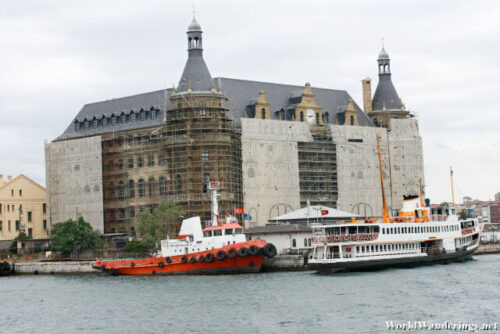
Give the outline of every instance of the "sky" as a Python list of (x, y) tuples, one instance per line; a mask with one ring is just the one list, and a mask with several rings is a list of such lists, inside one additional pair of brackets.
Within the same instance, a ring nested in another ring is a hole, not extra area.
[[(426, 194), (435, 203), (451, 200), (449, 169), (453, 165), (455, 181), (455, 198), (469, 197), (489, 201), (500, 188), (500, 1), (388, 1), (382, 0), (308, 1), (279, 0), (199, 1), (195, 3), (196, 18), (204, 30), (204, 58), (213, 77), (224, 77), (300, 85), (310, 81), (312, 86), (346, 90), (362, 106), (361, 79), (371, 76), (373, 93), (378, 81), (376, 60), (383, 40), (391, 59), (392, 80), (406, 107), (416, 114), (423, 142)], [(172, 87), (178, 83), (187, 58), (185, 33), (193, 14), (193, 2), (156, 0), (130, 1), (19, 1), (1, 0), (0, 8), (0, 173), (6, 176), (22, 173), (45, 186), (44, 142), (53, 140), (64, 131), (84, 104)]]

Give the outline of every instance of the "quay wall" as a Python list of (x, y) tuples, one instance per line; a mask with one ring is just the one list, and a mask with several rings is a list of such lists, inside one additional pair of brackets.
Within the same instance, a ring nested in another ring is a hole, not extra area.
[(272, 258), (265, 258), (262, 267), (262, 271), (286, 271), (303, 270), (307, 270), (307, 263), (306, 259), (304, 255), (278, 255)]
[(93, 261), (66, 261), (62, 262), (19, 262), (15, 263), (15, 270), (16, 274), (77, 274), (100, 273), (100, 271), (92, 268)]

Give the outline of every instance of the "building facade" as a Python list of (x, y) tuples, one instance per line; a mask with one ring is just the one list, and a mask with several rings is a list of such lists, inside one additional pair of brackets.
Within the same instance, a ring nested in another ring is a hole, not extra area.
[[(371, 216), (381, 215), (382, 202), (376, 149), (377, 137), (381, 138), (384, 170), (389, 204), (395, 209), (401, 208), (403, 195), (418, 193), (418, 186), (423, 177), (423, 152), (417, 122), (404, 109), (390, 80), (389, 58), (385, 50), (378, 60), (388, 67), (379, 73), (379, 85), (372, 100), (370, 84), (363, 82), (365, 112), (360, 108), (346, 91), (313, 87), (310, 83), (290, 85), (216, 77), (212, 77), (203, 57), (203, 34), (200, 26), (194, 18), (187, 32), (188, 57), (178, 87), (85, 105), (62, 135), (46, 146), (47, 184), (51, 225), (66, 218), (82, 215), (99, 231), (136, 233), (136, 212), (153, 209), (165, 200), (174, 200), (189, 214), (199, 214), (204, 221), (210, 218), (210, 202), (206, 183), (215, 178), (221, 183), (220, 211), (232, 213), (235, 207), (243, 207), (252, 218), (246, 222), (247, 226), (265, 225), (270, 218), (304, 207), (307, 202)], [(397, 97), (388, 113), (386, 101), (392, 101)]]
[(0, 240), (5, 241), (14, 239), (22, 232), (32, 239), (44, 239), (48, 238), (48, 220), (45, 188), (41, 186), (21, 173), (13, 179), (10, 175), (5, 182), (3, 177), (0, 173)]

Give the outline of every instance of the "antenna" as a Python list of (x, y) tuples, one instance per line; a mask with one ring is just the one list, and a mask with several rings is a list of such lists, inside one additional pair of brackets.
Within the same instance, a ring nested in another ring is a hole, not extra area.
[(450, 167), (450, 172), (451, 186), (452, 202), (452, 207), (455, 208), (454, 192), (453, 181), (453, 171), (451, 165)]

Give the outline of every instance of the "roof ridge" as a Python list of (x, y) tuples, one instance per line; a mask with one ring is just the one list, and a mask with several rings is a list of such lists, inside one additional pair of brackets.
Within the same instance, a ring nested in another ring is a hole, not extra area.
[[(268, 84), (286, 86), (291, 86), (296, 87), (300, 89), (304, 89), (304, 86), (299, 86), (301, 85), (283, 83), (271, 82), (262, 81), (254, 80), (239, 79), (235, 78), (221, 77), (216, 77), (215, 76), (214, 81), (216, 81), (216, 79), (221, 79), (239, 81), (250, 82)], [(346, 92), (347, 94), (347, 90), (337, 89), (325, 88), (323, 87), (311, 86), (312, 89), (316, 89), (329, 91)]]
[(84, 104), (82, 108), (82, 109), (86, 106), (87, 106), (93, 105), (101, 103), (110, 102), (127, 98), (137, 97), (138, 96), (150, 94), (165, 91), (170, 91), (173, 89), (171, 88), (164, 88), (166, 89), (161, 89), (148, 92), (141, 93), (132, 95), (129, 95), (111, 99), (98, 101)]

